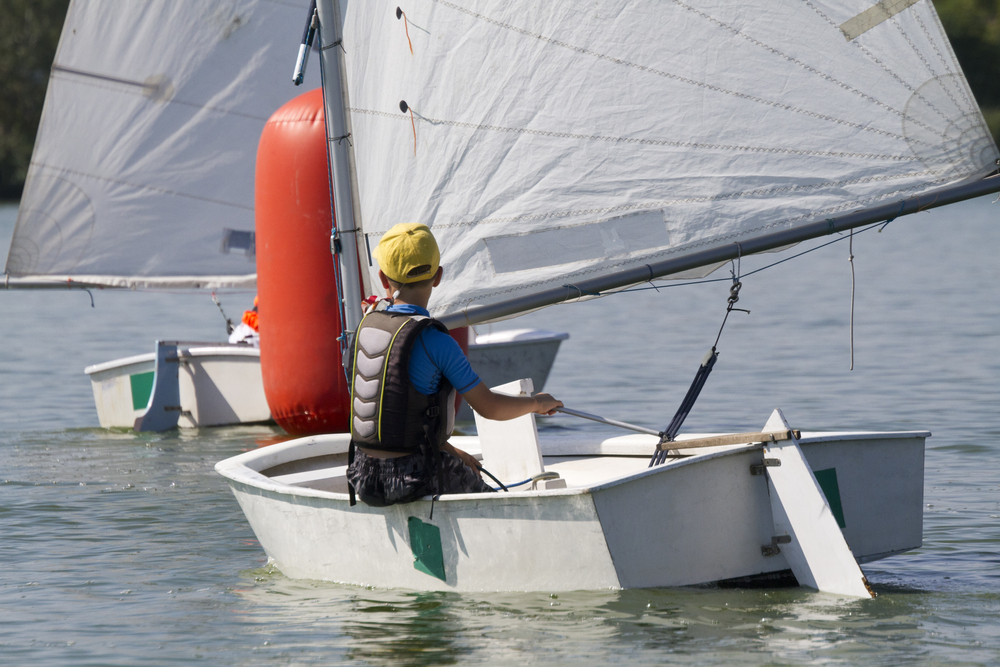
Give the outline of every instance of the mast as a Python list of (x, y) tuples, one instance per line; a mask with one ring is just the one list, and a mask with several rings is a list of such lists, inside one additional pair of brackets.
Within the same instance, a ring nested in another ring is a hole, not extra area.
[(345, 332), (355, 332), (361, 319), (361, 290), (357, 243), (357, 233), (352, 176), (351, 138), (347, 110), (347, 86), (344, 72), (340, 2), (336, 0), (318, 0), (317, 6), (320, 28), (320, 56), (323, 67), (323, 93), (329, 158), (332, 172), (335, 234), (331, 240), (332, 249), (339, 263), (341, 296), (344, 319), (342, 325)]
[(676, 258), (651, 263), (614, 274), (577, 282), (533, 294), (483, 306), (477, 306), (437, 318), (449, 328), (473, 325), (576, 299), (582, 296), (625, 287), (668, 275), (698, 268), (836, 233), (1000, 191), (1000, 176), (994, 172), (988, 177), (943, 188), (876, 207), (861, 210), (794, 228), (765, 235), (737, 243), (728, 244)]

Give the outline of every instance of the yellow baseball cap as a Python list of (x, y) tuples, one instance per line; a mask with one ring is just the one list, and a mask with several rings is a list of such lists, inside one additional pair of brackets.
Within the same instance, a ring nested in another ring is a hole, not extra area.
[[(440, 266), (440, 254), (436, 240), (427, 226), (419, 223), (400, 223), (391, 228), (382, 238), (375, 251), (375, 256), (383, 273), (395, 282), (406, 284), (433, 278)], [(423, 267), (430, 268), (418, 272)]]

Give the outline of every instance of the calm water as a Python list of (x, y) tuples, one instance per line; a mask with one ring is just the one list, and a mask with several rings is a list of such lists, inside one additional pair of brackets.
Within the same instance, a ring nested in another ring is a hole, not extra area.
[[(277, 431), (260, 427), (140, 435), (100, 430), (83, 366), (152, 350), (154, 338), (221, 339), (222, 319), (208, 295), (94, 292), (95, 309), (86, 293), (0, 291), (0, 663), (62, 665), (169, 665), (185, 663), (237, 665), (378, 664), (798, 664), (995, 664), (1000, 661), (1000, 376), (1000, 206), (988, 198), (894, 222), (883, 232), (856, 235), (855, 371), (849, 371), (851, 278), (845, 241), (745, 279), (740, 303), (753, 313), (733, 313), (720, 344), (722, 356), (684, 430), (757, 430), (774, 407), (781, 407), (794, 427), (806, 429), (928, 429), (923, 549), (864, 567), (879, 598), (852, 602), (799, 589), (735, 590), (700, 588), (605, 592), (463, 595), (374, 590), (289, 579), (270, 568), (226, 484), (211, 469), (216, 461), (269, 441)], [(546, 388), (573, 407), (660, 428), (669, 420), (720, 325), (729, 285), (718, 283), (635, 293), (542, 311), (496, 327), (532, 326), (570, 332)], [(545, 429), (599, 429), (563, 416), (546, 420)], [(6, 248), (16, 210), (1, 207), (0, 248)], [(252, 298), (246, 294), (222, 297), (230, 315), (237, 315)], [(744, 273), (779, 257), (744, 260)]]

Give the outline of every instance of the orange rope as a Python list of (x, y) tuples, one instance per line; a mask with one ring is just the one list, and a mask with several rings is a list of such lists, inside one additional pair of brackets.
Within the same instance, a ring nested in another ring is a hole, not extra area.
[(409, 108), (408, 110), (411, 117), (411, 125), (413, 129), (414, 141), (414, 154), (416, 157), (417, 149), (417, 140), (415, 127), (415, 123), (413, 115), (412, 108)]
[(404, 12), (400, 11), (400, 12), (404, 21), (404, 26), (408, 42), (409, 48), (411, 55), (415, 54), (414, 53), (412, 43), (408, 31), (408, 20)]

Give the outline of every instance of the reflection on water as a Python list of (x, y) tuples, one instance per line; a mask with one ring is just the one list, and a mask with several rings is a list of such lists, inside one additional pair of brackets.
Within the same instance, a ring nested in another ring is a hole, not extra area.
[[(254, 571), (258, 583), (237, 593), (276, 628), (310, 627), (313, 640), (342, 646), (343, 659), (374, 664), (428, 665), (472, 663), (507, 664), (602, 664), (609, 663), (650, 664), (674, 663), (708, 665), (798, 663), (895, 665), (920, 660), (951, 662), (956, 650), (964, 650), (969, 664), (988, 664), (997, 654), (982, 646), (997, 640), (995, 596), (969, 611), (940, 596), (889, 586), (875, 586), (879, 595), (875, 600), (847, 600), (794, 588), (763, 591), (699, 588), (561, 593), (458, 594), (375, 590), (290, 580), (271, 569)], [(274, 632), (269, 644), (277, 654), (292, 655), (302, 637)]]

